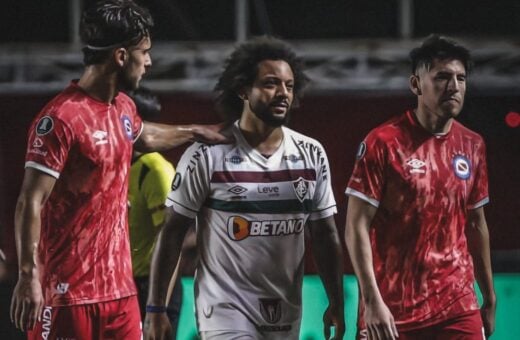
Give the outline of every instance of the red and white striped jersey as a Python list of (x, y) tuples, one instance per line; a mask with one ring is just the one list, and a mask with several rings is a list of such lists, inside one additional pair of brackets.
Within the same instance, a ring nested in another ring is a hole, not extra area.
[(267, 332), (298, 332), (301, 319), (301, 302), (304, 256), (304, 227), (307, 220), (319, 220), (333, 215), (337, 211), (332, 191), (329, 164), (323, 147), (315, 140), (283, 127), (283, 142), (275, 153), (266, 158), (248, 144), (236, 123), (232, 128), (236, 143), (210, 146), (195, 143), (184, 154), (177, 167), (177, 172), (167, 202), (177, 213), (197, 219), (197, 245), (200, 256), (195, 282), (198, 325), (200, 331), (231, 329), (248, 331), (261, 330)]

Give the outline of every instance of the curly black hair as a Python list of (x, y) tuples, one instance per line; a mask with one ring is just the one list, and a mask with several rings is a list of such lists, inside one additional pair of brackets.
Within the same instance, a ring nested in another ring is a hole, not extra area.
[(87, 45), (83, 48), (84, 60), (84, 64), (88, 65), (101, 63), (109, 56), (112, 49), (119, 47), (126, 47), (136, 45), (145, 37), (150, 36), (150, 32), (154, 24), (151, 16), (148, 10), (138, 5), (131, 0), (103, 0), (95, 3), (84, 11), (80, 25), (80, 34), (82, 41)]
[(238, 96), (239, 92), (246, 86), (252, 85), (257, 76), (259, 63), (265, 60), (282, 60), (288, 63), (291, 68), (294, 75), (294, 92), (293, 107), (297, 107), (303, 95), (303, 91), (309, 80), (304, 71), (303, 61), (299, 58), (288, 44), (281, 40), (273, 37), (264, 36), (251, 39), (237, 46), (225, 62), (223, 71), (214, 89), (216, 108), (223, 120), (227, 122), (231, 122), (241, 117), (243, 106), (243, 101)]
[(434, 34), (432, 34), (418, 47), (412, 50), (409, 55), (411, 62), (412, 70), (412, 74), (416, 74), (417, 70), (422, 67), (429, 68), (431, 65), (434, 59), (444, 60), (451, 59), (455, 59), (461, 61), (465, 68), (466, 72), (470, 72), (472, 65), (471, 56), (469, 50), (455, 41), (445, 37)]

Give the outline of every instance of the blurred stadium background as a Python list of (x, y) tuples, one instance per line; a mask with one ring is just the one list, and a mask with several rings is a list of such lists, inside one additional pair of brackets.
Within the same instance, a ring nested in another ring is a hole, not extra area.
[[(408, 52), (430, 33), (449, 35), (466, 44), (473, 52), (476, 67), (470, 76), (466, 103), (460, 119), (464, 124), (481, 134), (487, 141), (491, 202), (486, 209), (491, 235), (492, 256), (499, 300), (497, 330), (492, 339), (520, 339), (520, 325), (514, 318), (520, 310), (520, 140), (520, 2), (516, 0), (440, 0), (436, 1), (408, 0), (190, 0), (151, 0), (138, 2), (149, 8), (156, 22), (152, 51), (153, 65), (142, 84), (159, 94), (164, 108), (163, 123), (209, 123), (218, 121), (212, 106), (212, 90), (224, 59), (235, 44), (251, 36), (269, 34), (288, 40), (305, 59), (312, 82), (300, 108), (294, 112), (291, 127), (320, 140), (327, 151), (332, 169), (333, 185), (339, 209), (337, 223), (342, 234), (346, 207), (344, 188), (352, 170), (357, 145), (370, 129), (416, 104), (408, 88)], [(0, 339), (10, 339), (18, 336), (8, 329), (8, 309), (13, 281), (17, 275), (13, 231), (13, 213), (22, 178), (27, 129), (32, 118), (53, 95), (82, 73), (81, 43), (78, 36), (78, 24), (82, 8), (93, 0), (55, 0), (51, 1), (3, 0), (0, 15), (0, 170), (0, 247), (6, 255), (8, 265), (0, 268)], [(302, 339), (318, 339), (321, 333), (322, 291), (315, 277), (315, 268), (310, 257), (306, 260), (306, 285), (304, 314)], [(355, 326), (355, 309), (357, 290), (350, 263), (345, 255), (348, 339), (352, 338)], [(187, 304), (183, 308), (182, 339), (193, 337), (192, 307)], [(165, 153), (175, 165), (184, 149)], [(187, 275), (184, 281), (189, 288), (192, 282)]]

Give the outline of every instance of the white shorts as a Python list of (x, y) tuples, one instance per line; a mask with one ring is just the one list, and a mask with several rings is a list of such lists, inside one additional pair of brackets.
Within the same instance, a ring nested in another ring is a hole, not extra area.
[(221, 330), (219, 331), (204, 331), (200, 332), (201, 340), (299, 340), (299, 332), (294, 331), (282, 332), (267, 332), (231, 330)]

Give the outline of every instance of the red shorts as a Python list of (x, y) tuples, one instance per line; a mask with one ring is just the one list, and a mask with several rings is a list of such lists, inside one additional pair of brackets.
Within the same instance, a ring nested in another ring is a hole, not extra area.
[(81, 305), (55, 307), (45, 306), (42, 315), (41, 320), (37, 322), (33, 330), (28, 332), (28, 340), (53, 339), (82, 340), (100, 339), (117, 339), (140, 340), (142, 335), (140, 314), (138, 300), (136, 296), (132, 296), (121, 299), (97, 303)]
[[(444, 321), (440, 323), (425, 327), (407, 331), (398, 331), (399, 335), (398, 340), (485, 340), (484, 330), (482, 321), (479, 310), (474, 310)], [(366, 330), (361, 330), (357, 336), (357, 340), (362, 340), (367, 339), (367, 334)]]

